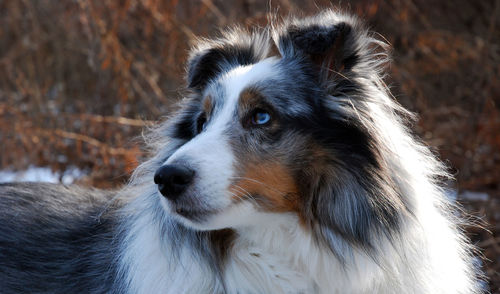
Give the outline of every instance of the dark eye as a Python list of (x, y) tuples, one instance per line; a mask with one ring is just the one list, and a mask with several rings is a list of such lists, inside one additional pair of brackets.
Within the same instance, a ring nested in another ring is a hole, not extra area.
[(202, 114), (198, 117), (197, 122), (197, 133), (201, 133), (205, 128), (207, 123), (206, 115), (204, 114)]
[(271, 120), (271, 115), (267, 112), (263, 110), (258, 110), (256, 111), (255, 111), (251, 118), (251, 123), (254, 125), (263, 125), (267, 123)]

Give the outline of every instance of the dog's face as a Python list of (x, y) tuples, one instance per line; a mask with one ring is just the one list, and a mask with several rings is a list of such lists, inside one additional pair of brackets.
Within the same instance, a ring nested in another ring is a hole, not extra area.
[(254, 224), (262, 218), (262, 213), (277, 212), (298, 212), (302, 206), (299, 175), (317, 160), (324, 160), (323, 150), (316, 144), (305, 126), (301, 127), (301, 121), (305, 119), (304, 126), (314, 115), (314, 98), (317, 91), (316, 86), (308, 80), (289, 79), (288, 74), (299, 77), (304, 74), (284, 60), (272, 57), (254, 64), (237, 66), (222, 74), (208, 85), (191, 103), (196, 110), (191, 122), (178, 125), (182, 127), (188, 125), (195, 126), (194, 136), (171, 155), (165, 163), (166, 166), (185, 166), (192, 171), (193, 178), (179, 197), (166, 197), (170, 209), (189, 225), (204, 229), (216, 229), (231, 226)]
[(352, 26), (344, 22), (323, 24), (293, 24), (275, 33), (275, 41), (279, 54), (269, 57), (266, 35), (232, 35), (212, 43), (206, 43), (192, 53), (188, 68), (188, 85), (193, 94), (171, 124), (171, 137), (182, 140), (183, 144), (170, 155), (156, 173), (155, 181), (164, 197), (160, 197), (165, 208), (184, 224), (195, 229), (208, 230), (258, 225), (271, 220), (267, 217), (279, 214), (294, 214), (306, 225), (320, 224), (348, 239), (361, 242), (368, 237), (372, 223), (379, 223), (378, 216), (386, 222), (397, 222), (398, 199), (388, 195), (377, 204), (371, 192), (385, 193), (380, 160), (376, 148), (376, 142), (360, 119), (352, 115), (353, 101), (351, 96), (359, 95), (362, 85), (356, 82), (356, 66), (361, 58)]

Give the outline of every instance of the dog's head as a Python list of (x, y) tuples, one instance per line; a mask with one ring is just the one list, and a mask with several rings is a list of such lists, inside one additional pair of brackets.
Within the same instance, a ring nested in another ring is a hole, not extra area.
[(250, 33), (235, 30), (214, 41), (201, 41), (191, 54), (188, 63), (187, 76), (188, 88), (193, 94), (184, 100), (182, 109), (169, 123), (169, 136), (180, 143), (178, 148), (168, 154), (156, 172), (154, 180), (163, 196), (161, 200), (167, 210), (185, 225), (202, 230), (256, 226), (271, 221), (269, 217), (284, 214), (296, 215), (302, 225), (315, 229), (326, 241), (334, 235), (368, 247), (372, 234), (397, 229), (404, 205), (393, 185), (380, 152), (375, 130), (370, 129), (370, 114), (366, 106), (373, 98), (371, 94), (380, 82), (377, 64), (381, 62), (380, 53), (373, 48), (380, 43), (368, 35), (354, 19), (327, 12), (315, 17), (297, 21), (293, 20), (267, 31)]

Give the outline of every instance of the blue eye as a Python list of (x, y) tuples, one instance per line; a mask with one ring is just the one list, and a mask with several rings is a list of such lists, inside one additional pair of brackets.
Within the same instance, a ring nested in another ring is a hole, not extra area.
[(252, 124), (257, 125), (261, 125), (265, 124), (269, 122), (271, 118), (271, 116), (269, 113), (262, 111), (256, 111), (252, 117)]

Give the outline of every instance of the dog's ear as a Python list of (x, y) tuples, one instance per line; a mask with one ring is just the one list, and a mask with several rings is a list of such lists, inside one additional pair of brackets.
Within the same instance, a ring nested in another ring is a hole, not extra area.
[(190, 89), (200, 92), (204, 90), (208, 83), (222, 73), (241, 65), (247, 65), (255, 63), (267, 57), (269, 48), (268, 35), (264, 32), (255, 32), (249, 33), (240, 29), (235, 29), (228, 32), (224, 32), (221, 38), (214, 40), (198, 40), (196, 45), (192, 50), (188, 59), (187, 72), (187, 84)]
[[(336, 79), (336, 78), (343, 79), (348, 78), (357, 68), (368, 65), (366, 61), (368, 56), (371, 52), (367, 45), (375, 39), (368, 36), (366, 32), (355, 18), (346, 16), (340, 15), (331, 11), (327, 11), (323, 13), (309, 18), (296, 20), (290, 20), (281, 27), (273, 31), (273, 37), (279, 52), (282, 58), (288, 58), (304, 60), (311, 63), (317, 69), (318, 75), (321, 81)], [(370, 54), (369, 58), (374, 58)]]

